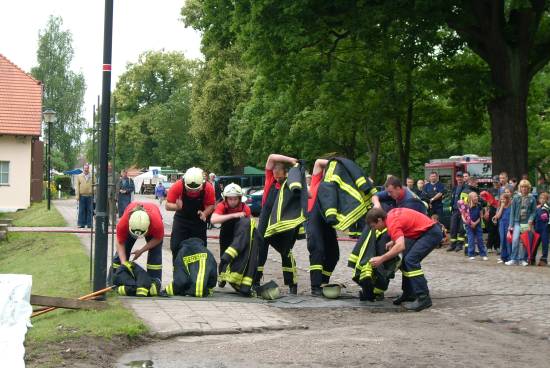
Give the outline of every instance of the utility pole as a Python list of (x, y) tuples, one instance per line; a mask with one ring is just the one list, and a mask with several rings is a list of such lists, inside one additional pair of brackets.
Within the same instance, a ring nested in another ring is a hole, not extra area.
[(101, 132), (100, 136), (101, 140), (99, 154), (99, 183), (98, 198), (96, 208), (96, 229), (95, 246), (94, 269), (94, 292), (106, 288), (107, 266), (108, 232), (109, 220), (107, 211), (108, 189), (108, 164), (109, 136), (111, 88), (111, 65), (112, 43), (113, 5), (113, 0), (105, 0), (104, 36), (102, 92), (101, 117)]

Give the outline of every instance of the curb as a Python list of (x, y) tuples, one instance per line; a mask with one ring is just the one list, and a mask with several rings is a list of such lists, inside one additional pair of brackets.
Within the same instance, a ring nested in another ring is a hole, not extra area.
[(207, 330), (200, 330), (196, 329), (192, 330), (184, 330), (164, 332), (156, 332), (147, 334), (147, 336), (163, 340), (170, 339), (175, 337), (190, 336), (222, 335), (230, 335), (248, 333), (259, 333), (271, 331), (294, 330), (305, 330), (309, 329), (309, 326), (303, 325), (280, 325), (278, 326), (255, 327), (245, 328), (217, 329)]

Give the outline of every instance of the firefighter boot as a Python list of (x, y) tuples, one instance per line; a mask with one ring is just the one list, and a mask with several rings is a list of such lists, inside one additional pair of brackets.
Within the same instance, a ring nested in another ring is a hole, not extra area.
[(311, 289), (311, 295), (314, 296), (322, 296), (322, 288), (319, 286), (312, 286)]
[(294, 285), (289, 285), (289, 294), (296, 295), (297, 295), (297, 284), (292, 284)]
[(407, 302), (403, 303), (403, 307), (409, 311), (415, 311), (417, 312), (430, 307), (432, 306), (432, 302), (430, 296), (427, 294), (420, 294), (415, 300), (411, 302)]
[(395, 305), (400, 305), (404, 302), (411, 302), (415, 300), (415, 298), (404, 293), (402, 295), (395, 299), (394, 299), (392, 303)]

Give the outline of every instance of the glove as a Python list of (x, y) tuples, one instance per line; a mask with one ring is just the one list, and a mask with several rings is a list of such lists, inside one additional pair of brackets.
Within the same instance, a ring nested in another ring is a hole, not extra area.
[(133, 272), (133, 263), (129, 261), (127, 261), (120, 265), (121, 270), (122, 269), (126, 269), (135, 279), (135, 276)]

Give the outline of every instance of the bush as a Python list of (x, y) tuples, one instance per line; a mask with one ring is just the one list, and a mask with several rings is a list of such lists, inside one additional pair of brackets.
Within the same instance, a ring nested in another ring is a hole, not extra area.
[(54, 179), (55, 187), (59, 189), (59, 185), (61, 185), (61, 191), (67, 193), (69, 193), (72, 187), (71, 177), (66, 175), (62, 175), (64, 176), (56, 176)]

